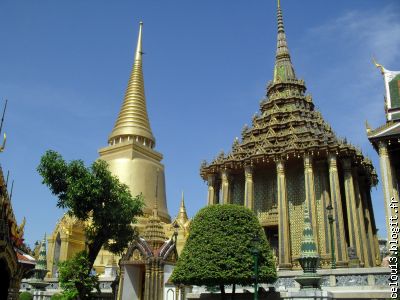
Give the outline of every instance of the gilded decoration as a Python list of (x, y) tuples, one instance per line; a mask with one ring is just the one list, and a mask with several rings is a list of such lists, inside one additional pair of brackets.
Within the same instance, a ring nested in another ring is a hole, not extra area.
[(289, 208), (289, 212), (290, 234), (291, 239), (292, 253), (293, 257), (300, 257), (300, 248), (302, 239), (303, 227), (304, 216), (305, 194), (305, 190), (304, 173), (302, 169), (300, 164), (296, 164), (298, 165), (287, 166), (287, 192)]
[(326, 165), (319, 164), (316, 170), (314, 179), (315, 187), (316, 203), (317, 215), (316, 213), (317, 221), (317, 233), (319, 244), (320, 253), (325, 254), (329, 252), (329, 244), (328, 238), (329, 234), (328, 225), (326, 222), (327, 218), (326, 212), (326, 208), (330, 202), (328, 186), (329, 186), (327, 175), (328, 174), (328, 170)]

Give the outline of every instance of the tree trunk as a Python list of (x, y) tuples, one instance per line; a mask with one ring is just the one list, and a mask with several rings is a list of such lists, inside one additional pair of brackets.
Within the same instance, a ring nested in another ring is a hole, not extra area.
[(102, 247), (104, 243), (102, 240), (98, 239), (97, 240), (95, 239), (96, 240), (92, 243), (88, 245), (88, 259), (90, 263), (90, 268), (89, 272), (90, 272), (92, 268), (96, 258)]
[(235, 296), (236, 284), (233, 284), (232, 287), (232, 293), (231, 300), (235, 300)]
[[(94, 242), (89, 244), (88, 247), (88, 256), (89, 266), (87, 271), (89, 275), (90, 274), (97, 256), (101, 249), (104, 243), (101, 239), (94, 239), (95, 241)], [(75, 285), (79, 295), (79, 300), (85, 300), (90, 299), (92, 298), (91, 293), (91, 291), (89, 291), (89, 295), (85, 288), (82, 284), (78, 283), (75, 284)]]
[(221, 284), (220, 287), (221, 294), (221, 298), (222, 300), (226, 300), (226, 298), (225, 289), (223, 284)]

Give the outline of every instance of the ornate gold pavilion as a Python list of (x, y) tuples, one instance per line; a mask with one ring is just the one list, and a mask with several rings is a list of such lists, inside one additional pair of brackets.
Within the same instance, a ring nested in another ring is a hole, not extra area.
[(263, 227), (277, 258), (279, 269), (299, 268), (298, 262), (303, 226), (304, 206), (308, 207), (322, 267), (329, 267), (331, 262), (331, 235), (326, 207), (331, 203), (334, 220), (333, 232), (335, 260), (338, 267), (355, 266), (376, 266), (379, 262), (379, 254), (377, 234), (371, 202), (370, 189), (377, 184), (377, 177), (370, 160), (363, 157), (361, 151), (343, 139), (336, 137), (330, 125), (325, 122), (320, 113), (315, 108), (311, 95), (306, 94), (306, 86), (304, 81), (296, 77), (287, 45), (281, 8), (278, 0), (277, 20), (278, 26), (276, 57), (273, 78), (267, 86), (265, 99), (260, 102), (260, 112), (252, 117), (252, 125), (243, 127), (241, 141), (236, 137), (229, 154), (220, 153), (211, 163), (203, 162), (200, 171), (202, 178), (208, 182), (208, 205), (231, 203), (245, 206), (254, 211)]

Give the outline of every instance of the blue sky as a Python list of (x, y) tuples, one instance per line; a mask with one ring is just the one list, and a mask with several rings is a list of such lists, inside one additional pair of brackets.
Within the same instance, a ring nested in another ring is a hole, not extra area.
[[(58, 150), (66, 159), (83, 159), (88, 165), (98, 157), (97, 150), (106, 145), (121, 105), (133, 60), (139, 21), (143, 20), (144, 75), (149, 116), (157, 144), (156, 149), (164, 154), (168, 205), (171, 216), (177, 215), (181, 190), (185, 191), (186, 205), (190, 216), (206, 204), (207, 187), (198, 174), (202, 159), (210, 160), (222, 150), (228, 151), (234, 139), (259, 108), (259, 101), (264, 97), (266, 84), (272, 77), (276, 39), (276, 2), (272, 0), (236, 1), (219, 0), (189, 1), (185, 0), (157, 1), (49, 1), (23, 1), (1, 0), (0, 7), (0, 100), (10, 99), (4, 128), (8, 136), (6, 151), (0, 155), (0, 162), (5, 173), (9, 170), (15, 183), (12, 202), (17, 220), (27, 217), (25, 239), (30, 244), (51, 232), (62, 213), (55, 205), (56, 201), (42, 182), (36, 170), (41, 155), (48, 149)], [(371, 157), (378, 172), (379, 166), (376, 154), (367, 140), (364, 123), (367, 118), (373, 128), (384, 123), (384, 88), (381, 76), (371, 63), (372, 54), (389, 70), (400, 70), (400, 4), (398, 0), (307, 1), (281, 0), (289, 46), (297, 75), (305, 80), (316, 106), (338, 135), (361, 147), (365, 155)], [(382, 190), (379, 186), (372, 190), (376, 221), (382, 235), (385, 231)]]

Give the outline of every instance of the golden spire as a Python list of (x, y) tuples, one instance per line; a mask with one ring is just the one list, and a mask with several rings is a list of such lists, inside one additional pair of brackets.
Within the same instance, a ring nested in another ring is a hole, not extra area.
[(188, 221), (188, 218), (185, 206), (184, 199), (184, 193), (182, 190), (182, 194), (180, 207), (179, 212), (177, 218), (183, 225)]
[(292, 65), (290, 56), (287, 44), (285, 32), (284, 28), (283, 17), (280, 2), (280, 0), (278, 0), (277, 7), (277, 16), (278, 30), (277, 43), (276, 58), (274, 72), (274, 82), (290, 80), (291, 79), (296, 79), (294, 69)]
[(155, 250), (162, 246), (167, 239), (165, 235), (165, 234), (162, 223), (158, 215), (158, 208), (157, 203), (155, 203), (153, 209), (153, 215), (148, 218), (148, 222), (146, 225), (145, 230), (143, 236), (146, 241), (153, 250)]
[(147, 112), (144, 85), (144, 81), (142, 67), (142, 32), (143, 22), (140, 22), (137, 46), (135, 54), (135, 59), (130, 77), (122, 106), (119, 115), (109, 139), (109, 143), (113, 144), (132, 139), (146, 146), (153, 148), (155, 143), (155, 139), (152, 133)]

